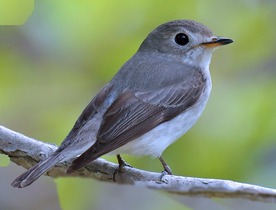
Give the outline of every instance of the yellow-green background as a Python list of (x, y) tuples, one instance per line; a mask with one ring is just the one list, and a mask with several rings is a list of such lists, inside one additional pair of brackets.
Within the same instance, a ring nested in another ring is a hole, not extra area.
[(34, 5), (34, 0), (19, 0), (21, 1), (15, 0), (0, 0), (0, 25), (20, 25), (24, 23), (32, 13)]
[[(95, 1), (36, 0), (33, 13), (23, 26), (0, 26), (0, 124), (34, 138), (59, 145), (84, 107), (103, 85), (108, 82), (124, 62), (132, 56), (148, 33), (159, 24), (176, 19), (193, 19), (203, 23), (213, 30), (214, 34), (232, 38), (234, 43), (215, 51), (211, 65), (211, 72), (213, 80), (213, 89), (209, 102), (203, 115), (195, 126), (183, 137), (164, 152), (163, 156), (176, 175), (228, 179), (271, 187), (276, 187), (276, 28), (276, 1), (248, 0), (228, 0), (164, 1), (156, 0), (126, 1), (128, 0), (116, 1), (109, 0)], [(82, 180), (76, 179), (56, 179), (61, 205), (64, 209), (88, 209), (87, 203), (96, 203), (98, 191), (103, 191), (101, 183), (90, 180)], [(155, 171), (162, 171), (159, 161), (148, 158), (125, 157), (126, 161), (138, 168)], [(77, 194), (71, 191), (77, 189)], [(109, 156), (109, 160), (116, 161)]]

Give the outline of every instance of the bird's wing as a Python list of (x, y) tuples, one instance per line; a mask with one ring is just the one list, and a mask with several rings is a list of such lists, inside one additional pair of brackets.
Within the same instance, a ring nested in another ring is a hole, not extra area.
[(205, 88), (206, 80), (201, 73), (196, 73), (187, 81), (181, 84), (173, 85), (163, 88), (151, 91), (143, 91), (143, 92), (128, 90), (123, 91), (112, 104), (103, 116), (103, 120), (99, 130), (96, 143), (74, 161), (68, 170), (69, 173), (86, 165), (90, 162), (103, 155), (118, 148), (123, 145), (141, 136), (155, 127), (160, 124), (170, 120), (196, 103)]
[(83, 126), (86, 123), (98, 112), (102, 104), (103, 104), (114, 85), (108, 84), (102, 88), (99, 92), (90, 102), (83, 111), (75, 123), (73, 127), (60, 146), (57, 150), (56, 152), (58, 152), (62, 150), (75, 140), (75, 137), (79, 131)]

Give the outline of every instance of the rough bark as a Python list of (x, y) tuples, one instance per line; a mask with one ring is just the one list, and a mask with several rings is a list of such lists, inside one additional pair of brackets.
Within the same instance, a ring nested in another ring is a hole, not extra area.
[[(117, 164), (112, 163), (102, 159), (98, 159), (84, 168), (69, 175), (71, 176), (88, 177), (107, 182), (115, 182), (119, 184), (126, 184), (138, 186), (142, 186), (153, 189), (165, 191), (171, 193), (192, 196), (201, 196), (213, 198), (221, 197), (224, 198), (239, 198), (267, 202), (276, 203), (276, 190), (253, 185), (226, 180), (185, 177), (180, 176), (168, 175), (164, 176), (162, 182), (158, 181), (160, 177), (160, 173), (156, 173), (137, 169), (135, 168), (125, 167), (123, 173), (113, 173), (117, 168)], [(40, 160), (45, 158), (51, 154), (57, 147), (25, 136), (2, 126), (0, 126), (0, 153), (2, 153), (9, 156), (11, 161), (25, 168), (29, 168)], [(56, 166), (45, 175), (52, 177), (70, 176), (64, 172), (72, 160), (70, 160)]]

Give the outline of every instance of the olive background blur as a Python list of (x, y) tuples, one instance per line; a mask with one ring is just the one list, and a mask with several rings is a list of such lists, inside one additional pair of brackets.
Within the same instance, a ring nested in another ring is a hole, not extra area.
[[(214, 34), (232, 38), (235, 43), (221, 48), (214, 52), (210, 69), (213, 82), (213, 89), (205, 111), (196, 125), (184, 136), (165, 151), (163, 156), (176, 175), (212, 178), (227, 179), (276, 188), (276, 47), (276, 1), (246, 0), (223, 1), (215, 0), (178, 1), (174, 0), (166, 1), (130, 1), (124, 0), (116, 2), (111, 0), (95, 1), (36, 0), (33, 14), (23, 26), (0, 26), (0, 124), (33, 138), (59, 145), (68, 132), (83, 109), (102, 86), (109, 81), (118, 70), (136, 51), (149, 32), (162, 23), (176, 19), (193, 19), (207, 25)], [(99, 182), (89, 179), (61, 178), (55, 180), (62, 209), (99, 209), (120, 194), (118, 186)], [(128, 163), (138, 168), (158, 172), (163, 169), (157, 159), (123, 156)], [(126, 198), (122, 203), (131, 202), (135, 205), (148, 205), (140, 209), (159, 209), (178, 208), (181, 204), (171, 201), (165, 206), (158, 205), (158, 198), (150, 202), (128, 199), (128, 193), (122, 193)], [(8, 164), (8, 160), (4, 155), (0, 155), (0, 163), (2, 167)], [(11, 181), (24, 170), (11, 173)], [(36, 188), (35, 193), (43, 194), (46, 188)], [(45, 210), (51, 201), (39, 205)], [(30, 196), (34, 193), (32, 185), (28, 190)], [(4, 169), (13, 170), (18, 167), (13, 165)], [(124, 192), (134, 191), (130, 188), (124, 188)], [(115, 161), (115, 157), (106, 157), (111, 161)], [(53, 180), (43, 177), (49, 184)], [(139, 200), (144, 194), (139, 193)], [(149, 197), (146, 191), (144, 196)]]

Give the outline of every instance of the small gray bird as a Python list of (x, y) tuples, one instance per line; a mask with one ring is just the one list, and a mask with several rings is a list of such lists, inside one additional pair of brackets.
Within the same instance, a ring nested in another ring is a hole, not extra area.
[(213, 50), (218, 46), (224, 45), (234, 42), (230, 39), (222, 38), (213, 35), (207, 27), (200, 23), (190, 20), (176, 20), (161, 25), (151, 32), (144, 41), (135, 55), (125, 63), (109, 83), (103, 87), (83, 111), (70, 132), (59, 147), (54, 153), (25, 172), (12, 183), (13, 187), (23, 188), (29, 185), (58, 163), (77, 156), (66, 172), (70, 173), (83, 167), (99, 157), (107, 153), (117, 155), (120, 169), (126, 164), (119, 154), (129, 154), (139, 156), (147, 156), (158, 157), (167, 173), (172, 174), (170, 169), (161, 156), (162, 152), (171, 144), (191, 128), (203, 112), (211, 90), (211, 79), (209, 71), (209, 66)]

